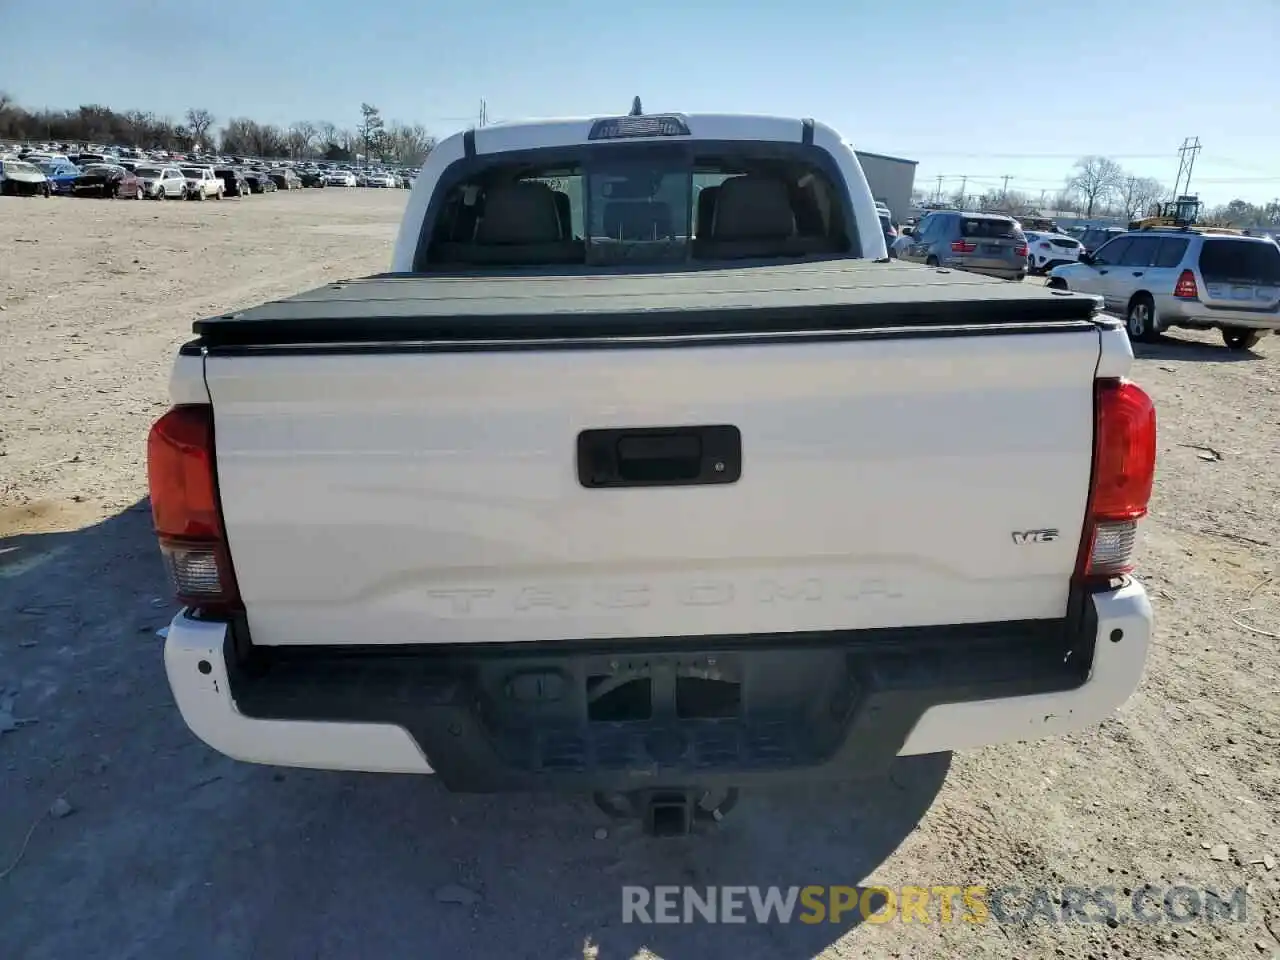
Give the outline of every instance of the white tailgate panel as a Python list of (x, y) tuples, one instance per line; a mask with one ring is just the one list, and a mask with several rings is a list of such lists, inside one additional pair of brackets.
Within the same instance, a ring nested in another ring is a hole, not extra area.
[[(1092, 465), (1092, 383), (1099, 357), (1099, 334), (1087, 332), (661, 349), (208, 357), (206, 375), (215, 410), (219, 481), (233, 557), (255, 644), (365, 644), (667, 636), (852, 629), (1063, 616)], [(582, 429), (734, 424), (742, 431), (743, 471), (736, 485), (585, 490), (576, 479), (576, 437)], [(1015, 543), (1014, 531), (1060, 529), (1055, 542)]]

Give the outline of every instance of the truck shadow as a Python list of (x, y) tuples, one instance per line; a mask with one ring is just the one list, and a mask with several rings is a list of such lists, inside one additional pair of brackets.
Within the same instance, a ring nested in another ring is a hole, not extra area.
[[(894, 852), (930, 808), (947, 775), (950, 755), (903, 759), (884, 780), (747, 793), (723, 822), (686, 838), (657, 840), (642, 834), (637, 824), (608, 820), (586, 797), (451, 794), (432, 778), (380, 776), (255, 767), (221, 757), (189, 734), (172, 702), (155, 633), (174, 613), (150, 530), (149, 506), (143, 501), (116, 515), (74, 531), (0, 527), (0, 695), (15, 715), (39, 721), (4, 733), (5, 803), (0, 804), (0, 850), (15, 851), (34, 822), (30, 848), (0, 891), (9, 953), (26, 957), (155, 955), (200, 960), (233, 956), (382, 957), (460, 956), (631, 958), (638, 955), (756, 958), (810, 957), (844, 936), (862, 919), (855, 908), (832, 922), (796, 902), (791, 922), (758, 921), (749, 894), (743, 895), (745, 923), (712, 923), (695, 913), (690, 923), (624, 922), (624, 887), (753, 887), (856, 886)], [(76, 812), (63, 820), (42, 817), (56, 796), (65, 796)]]
[(1229, 350), (1219, 339), (1216, 344), (1197, 339), (1186, 339), (1173, 332), (1166, 332), (1154, 343), (1133, 343), (1135, 358), (1149, 360), (1188, 361), (1202, 363), (1229, 363), (1258, 360), (1262, 356), (1253, 350)]

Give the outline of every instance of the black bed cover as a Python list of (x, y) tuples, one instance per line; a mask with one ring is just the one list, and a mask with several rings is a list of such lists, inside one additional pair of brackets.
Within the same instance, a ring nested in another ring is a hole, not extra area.
[(937, 333), (939, 328), (1030, 326), (1074, 327), (1097, 321), (1098, 298), (950, 270), (896, 262), (841, 259), (769, 265), (707, 267), (677, 270), (637, 269), (485, 272), (446, 274), (386, 274), (338, 282), (240, 312), (195, 321), (193, 329), (200, 338), (188, 347), (385, 343), (397, 341), (491, 343), (504, 340), (543, 341), (558, 339), (800, 335), (910, 327)]

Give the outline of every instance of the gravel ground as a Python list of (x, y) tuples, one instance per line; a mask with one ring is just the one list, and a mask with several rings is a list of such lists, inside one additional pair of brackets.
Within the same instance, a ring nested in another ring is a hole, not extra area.
[[(1267, 339), (1254, 354), (1228, 353), (1215, 336), (1177, 333), (1143, 352), (1135, 374), (1157, 397), (1161, 427), (1159, 479), (1141, 563), (1158, 613), (1156, 644), (1142, 687), (1114, 720), (1070, 738), (915, 760), (874, 785), (750, 794), (716, 832), (683, 840), (651, 841), (573, 798), (451, 796), (432, 780), (254, 768), (218, 757), (188, 734), (171, 701), (154, 632), (172, 613), (148, 525), (143, 437), (164, 406), (170, 357), (194, 318), (385, 267), (405, 193), (329, 189), (199, 204), (0, 199), (0, 832), (0, 941), (0, 956), (20, 958), (569, 957), (1233, 958), (1280, 957), (1280, 671), (1277, 560), (1280, 555), (1280, 340)], [(1249, 886), (1245, 922), (1120, 923), (937, 923), (862, 923), (639, 926), (620, 922), (622, 884), (855, 884), (1067, 886), (1141, 888)]]

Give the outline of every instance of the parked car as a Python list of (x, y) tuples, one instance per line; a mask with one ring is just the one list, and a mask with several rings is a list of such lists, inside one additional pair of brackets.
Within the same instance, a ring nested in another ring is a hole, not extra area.
[(304, 187), (321, 188), (326, 186), (324, 171), (311, 169), (299, 171), (300, 179)]
[(1024, 231), (1028, 249), (1028, 269), (1031, 274), (1044, 273), (1060, 265), (1076, 262), (1082, 250), (1080, 241), (1064, 234), (1054, 232)]
[(142, 184), (133, 172), (115, 164), (105, 163), (91, 163), (84, 167), (72, 186), (73, 196), (97, 196), (109, 199), (116, 198), (142, 199), (144, 194)]
[(243, 174), (248, 182), (253, 193), (263, 193), (276, 192), (277, 188), (276, 184), (266, 172), (258, 170), (244, 170)]
[(326, 186), (356, 187), (357, 183), (355, 175), (348, 171), (336, 170), (331, 170), (326, 172), (325, 177)]
[(1013, 217), (998, 214), (945, 211), (933, 211), (921, 221), (908, 244), (899, 247), (899, 258), (934, 266), (942, 266), (1017, 281), (1024, 280), (1028, 270), (1026, 239)]
[(2, 160), (0, 164), (0, 194), (15, 196), (38, 196), (49, 197), (52, 191), (50, 180), (43, 170), (36, 164), (20, 160)]
[(51, 192), (55, 194), (70, 195), (75, 181), (81, 172), (76, 165), (65, 159), (53, 158), (47, 160), (35, 161), (49, 179)]
[(377, 171), (366, 174), (365, 186), (381, 188), (395, 188), (395, 180), (390, 174), (380, 171)]
[(892, 222), (891, 214), (885, 209), (883, 210), (878, 208), (877, 213), (889, 255), (892, 259), (898, 256), (897, 250), (893, 246), (898, 237), (898, 232)]
[(250, 195), (252, 191), (250, 184), (244, 173), (232, 167), (219, 167), (214, 170), (216, 176), (222, 181), (224, 189), (224, 196), (244, 198)]
[[(977, 277), (887, 266), (872, 196), (846, 137), (817, 121), (690, 115), (506, 126), (496, 138), (453, 136), (428, 159), (385, 275), (197, 321), (171, 372), (172, 407), (150, 429), (147, 460), (153, 524), (179, 606), (164, 639), (164, 666), (177, 708), (195, 735), (229, 757), (275, 765), (436, 775), (449, 790), (615, 792), (655, 833), (684, 834), (705, 797), (729, 785), (850, 780), (888, 768), (895, 758), (1068, 734), (1107, 720), (1138, 686), (1152, 641), (1151, 604), (1132, 568), (1136, 534), (1152, 491), (1157, 443), (1152, 399), (1127, 377), (1134, 357), (1119, 325), (1096, 316), (1093, 298)], [(600, 224), (578, 231), (562, 217), (568, 196), (545, 182), (568, 165), (591, 170), (583, 191), (602, 204)], [(714, 157), (720, 182), (707, 234), (691, 239), (693, 158)], [(681, 150), (655, 152), (653, 140), (673, 131)], [(482, 412), (482, 427), (464, 428), (454, 411)], [(832, 337), (832, 311), (858, 330)]]
[(1227, 348), (1252, 349), (1267, 332), (1280, 332), (1280, 247), (1271, 239), (1207, 233), (1190, 230), (1171, 229), (1129, 232), (1101, 246), (1095, 253), (1083, 255), (1079, 263), (1053, 269), (1048, 286), (1101, 296), (1106, 307), (1124, 316), (1130, 340), (1152, 341), (1171, 326), (1220, 330)]
[(1126, 233), (1125, 228), (1115, 227), (1090, 227), (1084, 229), (1078, 238), (1081, 244), (1083, 253), (1093, 253), (1104, 244), (1113, 239)]
[(154, 200), (177, 199), (185, 199), (187, 194), (187, 179), (180, 168), (170, 166), (148, 165), (143, 164), (134, 169), (134, 173), (142, 184), (145, 196)]
[(187, 199), (202, 201), (209, 198), (220, 200), (224, 194), (224, 184), (215, 174), (212, 168), (201, 166), (185, 166), (180, 169), (186, 179), (187, 189)]
[(278, 189), (288, 190), (301, 188), (303, 184), (300, 177), (292, 169), (286, 168), (282, 168), (269, 171), (268, 175), (276, 185)]

